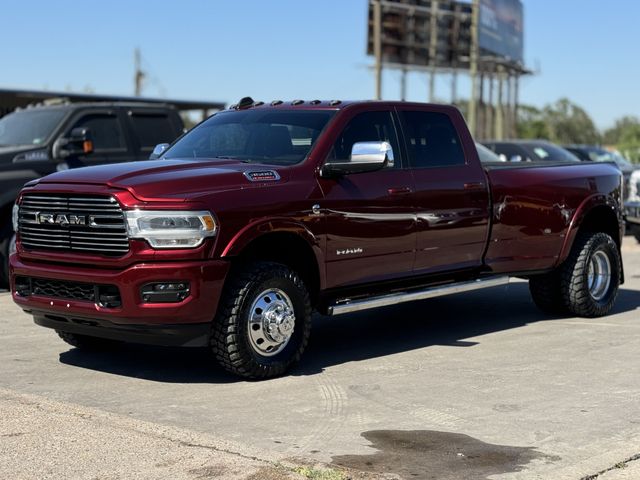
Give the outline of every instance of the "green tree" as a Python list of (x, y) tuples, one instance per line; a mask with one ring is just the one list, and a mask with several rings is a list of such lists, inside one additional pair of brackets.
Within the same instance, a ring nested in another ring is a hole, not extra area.
[(640, 118), (632, 116), (626, 116), (617, 120), (612, 128), (608, 129), (604, 134), (604, 140), (606, 144), (614, 146), (627, 158), (635, 162), (640, 162)]
[(518, 108), (518, 113), (517, 134), (518, 138), (531, 139), (548, 139), (550, 135), (543, 112), (539, 109), (533, 106), (527, 105), (520, 105)]
[(549, 140), (560, 144), (575, 143), (581, 143), (594, 144), (599, 143), (600, 139), (599, 133), (593, 121), (586, 111), (566, 98), (563, 98), (554, 103), (546, 106), (542, 110), (546, 125), (549, 131)]
[(604, 131), (604, 143), (610, 145), (615, 145), (623, 141), (631, 141), (634, 139), (640, 139), (640, 118), (633, 116), (624, 116), (616, 121), (613, 127)]

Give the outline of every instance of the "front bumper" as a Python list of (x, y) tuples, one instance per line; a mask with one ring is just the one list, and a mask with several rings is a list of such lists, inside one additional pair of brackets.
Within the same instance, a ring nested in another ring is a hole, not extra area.
[[(114, 270), (52, 264), (23, 260), (14, 254), (10, 259), (11, 290), (14, 301), (28, 313), (32, 314), (36, 323), (58, 330), (118, 340), (163, 345), (203, 346), (207, 344), (210, 326), (216, 311), (221, 291), (230, 266), (228, 262), (219, 260), (203, 261), (141, 263), (119, 270)], [(117, 286), (121, 299), (119, 307), (104, 307), (97, 301), (72, 299), (65, 293), (32, 293), (22, 296), (16, 292), (16, 276), (64, 282), (74, 282), (89, 285), (102, 285)], [(180, 302), (172, 303), (144, 303), (141, 293), (142, 286), (154, 282), (188, 282), (190, 286), (189, 296)]]

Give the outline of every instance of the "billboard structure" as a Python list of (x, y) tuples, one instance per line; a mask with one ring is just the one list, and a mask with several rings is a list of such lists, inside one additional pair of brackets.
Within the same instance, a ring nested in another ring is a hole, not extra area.
[(509, 61), (524, 65), (523, 36), (523, 6), (519, 0), (480, 0), (479, 9), (478, 42), (480, 49), (490, 52)]
[(401, 99), (406, 95), (406, 73), (412, 71), (426, 72), (430, 75), (428, 99), (435, 102), (435, 77), (442, 74), (451, 75), (451, 103), (458, 103), (457, 92), (458, 74), (470, 75), (473, 88), (468, 102), (461, 102), (474, 136), (486, 138), (501, 138), (515, 135), (519, 77), (530, 72), (524, 66), (523, 43), (523, 7), (520, 0), (473, 0), (473, 2), (457, 0), (369, 0), (369, 11), (367, 53), (376, 58), (376, 97), (381, 98), (382, 68), (401, 70)]

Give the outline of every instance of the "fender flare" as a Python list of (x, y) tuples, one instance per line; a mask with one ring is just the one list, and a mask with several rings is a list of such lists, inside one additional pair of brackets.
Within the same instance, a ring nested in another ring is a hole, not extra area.
[(282, 233), (293, 234), (304, 240), (310, 248), (314, 255), (319, 275), (319, 285), (321, 290), (325, 289), (326, 282), (326, 278), (324, 266), (324, 252), (320, 244), (320, 240), (304, 224), (288, 219), (262, 219), (251, 223), (239, 230), (224, 247), (219, 258), (228, 258), (240, 255), (245, 248), (252, 242), (266, 235), (276, 233)]
[[(617, 211), (619, 207), (612, 197), (599, 193), (585, 198), (575, 211), (567, 230), (560, 254), (554, 266), (557, 267), (568, 258), (578, 232), (585, 218), (594, 208), (601, 207), (608, 207), (620, 222), (620, 217)], [(620, 233), (620, 241), (622, 241), (622, 233)], [(624, 227), (619, 225), (620, 229)]]

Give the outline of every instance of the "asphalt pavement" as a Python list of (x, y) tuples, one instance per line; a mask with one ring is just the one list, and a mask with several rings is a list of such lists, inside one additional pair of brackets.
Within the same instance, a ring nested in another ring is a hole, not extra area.
[(266, 479), (293, 478), (324, 478), (499, 479), (584, 479), (615, 480), (640, 478), (640, 314), (640, 247), (628, 236), (623, 249), (626, 278), (613, 313), (600, 319), (553, 318), (538, 311), (530, 300), (526, 282), (518, 280), (506, 286), (333, 318), (315, 317), (310, 345), (299, 366), (286, 377), (260, 382), (241, 381), (218, 368), (206, 351), (128, 345), (109, 352), (85, 353), (67, 346), (50, 330), (38, 326), (12, 302), (9, 293), (0, 293), (0, 479), (73, 478), (183, 478)]

